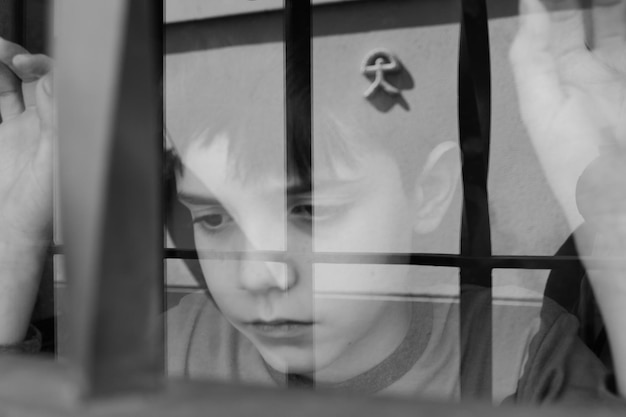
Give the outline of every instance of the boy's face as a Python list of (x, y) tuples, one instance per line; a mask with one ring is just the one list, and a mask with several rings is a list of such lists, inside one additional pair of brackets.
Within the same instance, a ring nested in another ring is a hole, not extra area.
[[(201, 258), (204, 251), (249, 253), (239, 260), (200, 259), (207, 285), (219, 308), (232, 325), (249, 338), (268, 364), (282, 372), (313, 373), (317, 381), (334, 381), (354, 376), (377, 364), (395, 349), (406, 333), (410, 316), (408, 303), (390, 300), (382, 296), (406, 292), (411, 284), (407, 266), (313, 263), (313, 252), (399, 253), (412, 251), (414, 197), (406, 192), (395, 161), (385, 153), (372, 150), (362, 152), (355, 164), (334, 161), (332, 170), (321, 164), (314, 167), (313, 196), (296, 182), (288, 182), (283, 173), (250, 175), (245, 180), (233, 173), (229, 134), (220, 134), (207, 144), (200, 140), (190, 144), (183, 156), (184, 172), (179, 179), (179, 193), (182, 202), (190, 208), (194, 222), (195, 243)], [(283, 257), (272, 261), (254, 259), (255, 251), (276, 251)]]

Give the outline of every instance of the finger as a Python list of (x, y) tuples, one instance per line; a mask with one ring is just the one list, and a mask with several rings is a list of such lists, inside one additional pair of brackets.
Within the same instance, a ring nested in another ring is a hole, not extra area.
[(0, 62), (0, 116), (3, 121), (7, 120), (20, 114), (24, 111), (24, 104), (21, 86), (21, 81), (10, 68)]
[(38, 82), (36, 90), (36, 94), (37, 110), (43, 132), (53, 130), (54, 122), (53, 90), (53, 80), (52, 73), (48, 73), (42, 78)]
[(598, 49), (611, 48), (617, 46), (622, 48), (626, 41), (626, 0), (594, 0), (593, 4), (592, 15), (593, 28), (591, 36), (592, 36), (594, 49)]
[(557, 57), (565, 57), (573, 52), (586, 50), (585, 37), (585, 28), (583, 11), (579, 0), (540, 0), (550, 15), (551, 27), (551, 48)]
[(15, 69), (13, 66), (13, 59), (16, 55), (23, 54), (28, 54), (28, 51), (24, 48), (17, 44), (0, 37), (0, 62), (4, 64), (9, 67), (13, 72)]
[[(36, 89), (37, 114), (40, 122), (40, 141), (39, 152), (36, 157), (40, 162), (49, 163), (50, 153), (44, 150), (50, 150), (54, 143), (54, 139), (56, 135), (56, 116), (54, 102), (52, 94), (52, 87), (53, 83), (52, 74), (48, 73), (37, 82)], [(40, 159), (45, 158), (46, 160)]]
[(510, 57), (522, 113), (525, 118), (540, 119), (548, 115), (542, 109), (557, 109), (563, 99), (563, 94), (556, 62), (551, 51), (550, 30), (551, 22), (547, 11), (539, 0), (520, 0), (520, 27), (510, 50)]
[(29, 52), (26, 49), (12, 42), (6, 40), (0, 37), (0, 116), (3, 120), (7, 120), (20, 114), (24, 111), (24, 105), (21, 87), (21, 81), (14, 72), (13, 62), (13, 57), (18, 54), (24, 54)]
[(13, 65), (15, 73), (21, 78), (23, 82), (30, 82), (35, 81), (42, 77), (51, 71), (53, 60), (46, 55), (40, 54), (33, 55), (29, 54), (20, 54), (13, 57)]

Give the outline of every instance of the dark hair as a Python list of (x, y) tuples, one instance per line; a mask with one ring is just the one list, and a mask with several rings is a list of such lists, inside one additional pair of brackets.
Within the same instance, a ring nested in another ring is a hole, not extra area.
[[(228, 133), (228, 152), (233, 155), (231, 167), (232, 176), (245, 181), (254, 181), (263, 178), (263, 173), (277, 172), (278, 167), (286, 169), (286, 178), (304, 184), (311, 183), (313, 168), (312, 154), (313, 146), (311, 139), (313, 132), (309, 133), (308, 123), (299, 123), (306, 118), (298, 116), (308, 109), (304, 102), (309, 99), (309, 92), (304, 89), (295, 94), (292, 103), (295, 116), (291, 127), (293, 135), (280, 135), (285, 126), (275, 128), (278, 134), (259, 138), (255, 130), (265, 130), (258, 126), (272, 122), (264, 113), (264, 103), (248, 103), (247, 107), (230, 112), (225, 112), (214, 119), (209, 127), (198, 131), (190, 141), (200, 140), (203, 145), (208, 145), (221, 134)], [(323, 111), (314, 119), (315, 143), (316, 167), (327, 168), (334, 172), (336, 160), (352, 165), (357, 159), (360, 150), (348, 141), (348, 129), (338, 123), (331, 114)], [(184, 162), (178, 149), (171, 148), (166, 152), (165, 165), (166, 177), (173, 177), (184, 174)], [(276, 151), (282, 148), (288, 153), (280, 154)]]
[[(183, 170), (183, 164), (175, 149), (171, 148), (165, 150), (164, 163), (164, 192), (165, 200), (164, 204), (165, 212), (164, 217), (165, 225), (172, 240), (177, 248), (191, 250), (195, 252), (195, 245), (193, 231), (193, 224), (191, 215), (183, 204), (178, 200), (176, 180), (176, 176), (182, 174)], [(197, 284), (202, 288), (206, 288), (206, 284), (203, 275), (199, 261), (193, 257), (188, 257), (183, 259), (184, 262)]]

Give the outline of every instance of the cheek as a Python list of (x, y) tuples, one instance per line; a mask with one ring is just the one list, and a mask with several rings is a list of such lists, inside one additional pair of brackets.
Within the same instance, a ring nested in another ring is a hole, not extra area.
[(220, 236), (219, 238), (209, 236), (197, 224), (194, 228), (194, 240), (196, 248), (200, 257), (200, 264), (205, 281), (212, 294), (216, 297), (221, 293), (227, 293), (232, 292), (232, 288), (236, 285), (239, 268), (238, 261), (228, 260), (222, 260), (202, 259), (202, 251), (213, 251), (222, 252), (235, 251), (239, 249), (233, 242), (233, 237)]
[(319, 264), (314, 266), (314, 290), (316, 299), (332, 299), (337, 297), (346, 298), (360, 298), (364, 297), (368, 299), (406, 293), (410, 283), (410, 266), (406, 265), (341, 265)]
[(410, 208), (405, 198), (389, 193), (381, 193), (356, 204), (341, 221), (328, 227), (315, 225), (314, 236), (315, 249), (324, 252), (411, 252), (413, 231), (410, 213)]
[(227, 304), (231, 301), (239, 296), (240, 292), (237, 278), (239, 267), (237, 261), (201, 260), (200, 263), (203, 275), (208, 288), (211, 294), (220, 307)]

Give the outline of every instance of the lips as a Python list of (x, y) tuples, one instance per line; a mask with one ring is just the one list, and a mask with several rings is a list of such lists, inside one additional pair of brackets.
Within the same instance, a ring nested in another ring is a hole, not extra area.
[(269, 336), (293, 337), (306, 334), (311, 332), (315, 322), (309, 321), (304, 321), (283, 319), (269, 321), (257, 320), (248, 323), (248, 326), (256, 332)]

